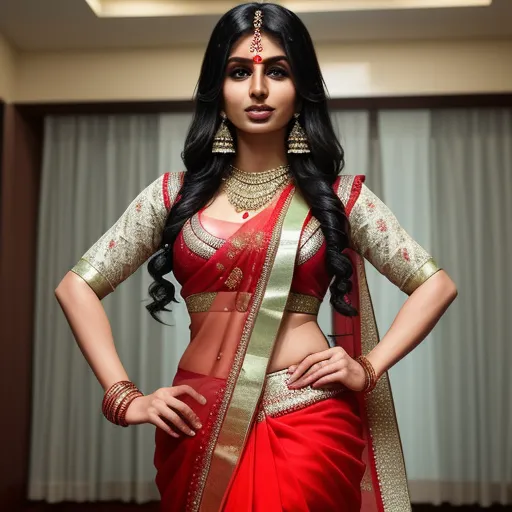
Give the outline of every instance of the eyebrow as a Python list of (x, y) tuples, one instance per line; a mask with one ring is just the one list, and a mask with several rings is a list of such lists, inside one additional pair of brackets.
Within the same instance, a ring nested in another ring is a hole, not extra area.
[[(236, 57), (233, 57), (229, 58), (227, 63), (236, 62), (240, 63), (249, 64), (253, 63), (253, 59), (251, 58)], [(261, 64), (265, 64), (265, 63), (269, 64), (282, 60), (288, 61), (287, 57), (284, 55), (278, 55), (280, 56), (276, 56), (265, 59), (262, 60)]]

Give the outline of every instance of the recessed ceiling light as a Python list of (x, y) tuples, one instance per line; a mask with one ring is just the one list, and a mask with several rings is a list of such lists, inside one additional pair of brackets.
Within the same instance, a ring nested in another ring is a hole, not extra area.
[[(159, 17), (209, 15), (220, 15), (235, 6), (239, 5), (239, 1), (219, 0), (85, 0), (98, 17)], [(377, 10), (465, 7), (490, 6), (493, 0), (313, 0), (274, 0), (279, 4), (297, 13), (317, 12), (352, 11)]]

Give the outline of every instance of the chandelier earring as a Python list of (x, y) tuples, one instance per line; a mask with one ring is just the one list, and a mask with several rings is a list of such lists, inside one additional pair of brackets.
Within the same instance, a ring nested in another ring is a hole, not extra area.
[(222, 111), (220, 115), (222, 120), (220, 125), (215, 135), (213, 140), (212, 153), (235, 153), (234, 139), (233, 138), (226, 123), (227, 115)]
[(288, 153), (310, 153), (309, 140), (308, 142), (307, 134), (299, 123), (298, 119), (301, 113), (294, 113), (295, 122), (293, 127), (288, 138)]

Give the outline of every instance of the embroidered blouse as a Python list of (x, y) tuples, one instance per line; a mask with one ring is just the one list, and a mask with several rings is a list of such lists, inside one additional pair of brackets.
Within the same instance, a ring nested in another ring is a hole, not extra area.
[[(117, 221), (83, 256), (71, 270), (84, 279), (101, 299), (113, 291), (159, 249), (166, 219), (183, 183), (184, 172), (164, 174), (148, 186), (136, 197)], [(376, 269), (407, 294), (411, 293), (439, 269), (429, 253), (416, 242), (401, 226), (391, 211), (364, 183), (364, 176), (340, 175), (332, 186), (344, 205), (351, 228), (351, 246), (371, 263)], [(302, 228), (289, 301), (286, 310), (316, 314), (333, 277), (327, 270), (324, 260), (326, 253), (325, 239), (318, 220), (309, 212)], [(205, 227), (214, 225), (214, 218), (203, 222), (197, 213), (186, 221), (173, 247), (175, 278), (181, 283), (190, 275), (224, 243), (224, 238), (207, 231)]]

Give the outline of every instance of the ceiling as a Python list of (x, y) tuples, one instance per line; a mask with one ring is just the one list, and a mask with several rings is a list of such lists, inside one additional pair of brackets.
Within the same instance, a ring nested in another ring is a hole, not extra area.
[[(98, 17), (85, 0), (0, 0), (0, 31), (16, 48), (26, 51), (56, 50), (60, 51), (167, 47), (175, 45), (204, 45), (220, 15), (209, 14), (162, 16)], [(364, 10), (335, 10), (320, 12), (303, 12), (299, 14), (307, 26), (315, 42), (340, 41), (344, 42), (386, 40), (512, 38), (512, 0), (493, 0), (492, 5), (476, 7)], [(320, 5), (311, 0), (308, 4)], [(240, 2), (227, 2), (235, 5)]]

